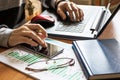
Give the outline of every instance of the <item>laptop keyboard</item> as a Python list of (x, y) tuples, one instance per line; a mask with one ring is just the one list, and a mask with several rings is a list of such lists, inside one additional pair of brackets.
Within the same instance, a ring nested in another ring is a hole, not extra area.
[(87, 23), (90, 18), (89, 17), (85, 17), (83, 21), (79, 22), (73, 22), (69, 21), (61, 22), (58, 23), (56, 29), (54, 30), (58, 31), (69, 32), (73, 32), (78, 33), (76, 32), (81, 33), (82, 33)]
[[(96, 7), (90, 7), (90, 9), (89, 9), (86, 7), (84, 7), (84, 20), (80, 22), (71, 22), (68, 18), (66, 21), (62, 22), (58, 22), (55, 29), (56, 31), (69, 32), (78, 33), (82, 33), (85, 29), (85, 27), (89, 26), (93, 26), (91, 25), (93, 24), (88, 25), (88, 22), (92, 21), (91, 22), (93, 23), (96, 19), (92, 16), (95, 15), (93, 16), (97, 16), (99, 14), (95, 12), (98, 12), (102, 9), (97, 10), (99, 9)], [(93, 14), (93, 13), (94, 13), (95, 14)]]

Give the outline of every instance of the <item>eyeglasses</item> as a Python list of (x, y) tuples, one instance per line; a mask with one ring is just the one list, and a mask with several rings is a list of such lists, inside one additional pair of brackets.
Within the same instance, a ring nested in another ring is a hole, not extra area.
[(75, 64), (75, 60), (71, 58), (56, 58), (58, 59), (54, 59), (44, 60), (38, 61), (28, 65), (27, 66), (25, 69), (29, 71), (38, 72), (40, 72), (50, 70), (62, 68), (70, 66), (73, 66)]

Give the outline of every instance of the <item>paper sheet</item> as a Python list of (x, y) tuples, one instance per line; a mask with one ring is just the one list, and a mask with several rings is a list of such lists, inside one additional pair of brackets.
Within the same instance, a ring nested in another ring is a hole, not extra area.
[[(0, 62), (1, 62), (8, 65), (9, 66), (13, 67), (13, 68), (18, 70), (32, 77), (33, 77), (38, 80), (40, 79), (41, 80), (86, 80), (86, 79), (83, 73), (74, 53), (70, 44), (63, 43), (55, 40), (49, 39), (45, 40), (48, 42), (50, 42), (56, 44), (60, 45), (58, 46), (63, 46), (65, 48), (64, 52), (53, 58), (57, 58), (66, 57), (75, 59), (75, 65), (73, 66), (69, 66), (64, 68), (56, 69), (40, 72), (34, 72), (26, 70), (25, 69), (26, 66), (31, 63), (41, 60), (45, 59), (46, 58), (40, 55), (38, 55), (33, 52), (28, 50), (23, 47), (19, 46), (9, 49), (5, 51), (0, 54)], [(51, 64), (50, 66), (52, 66)]]

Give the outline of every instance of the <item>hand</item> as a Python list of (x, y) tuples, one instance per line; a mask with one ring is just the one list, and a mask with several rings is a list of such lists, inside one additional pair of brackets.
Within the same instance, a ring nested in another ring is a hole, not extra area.
[(68, 12), (69, 16), (71, 21), (79, 21), (83, 20), (84, 14), (82, 10), (74, 3), (69, 1), (63, 1), (59, 3), (57, 7), (57, 12), (62, 18), (64, 21), (66, 18), (66, 14), (64, 13)]
[(12, 32), (8, 41), (8, 45), (11, 47), (12, 47), (19, 44), (24, 43), (28, 44), (32, 46), (38, 46), (36, 45), (40, 44), (44, 47), (47, 47), (46, 42), (44, 41), (47, 36), (47, 34), (45, 30), (41, 25), (37, 24), (26, 24), (22, 26), (13, 30), (13, 32)]

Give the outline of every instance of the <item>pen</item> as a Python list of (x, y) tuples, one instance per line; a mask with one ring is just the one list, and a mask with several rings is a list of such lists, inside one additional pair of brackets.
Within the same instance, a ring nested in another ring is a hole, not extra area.
[[(107, 17), (107, 13), (110, 7), (111, 1), (113, 0), (109, 0), (109, 2), (106, 8), (104, 17), (102, 21), (102, 24), (106, 24), (105, 23), (105, 21)], [(102, 25), (102, 26), (103, 26), (104, 25)]]
[[(96, 27), (94, 26), (90, 29), (92, 31), (92, 35), (94, 33), (94, 31), (98, 31), (101, 28), (101, 26), (103, 26), (107, 17), (107, 12), (108, 12), (112, 0), (109, 0), (106, 8), (106, 10), (103, 11), (102, 15), (100, 17), (99, 21)], [(103, 15), (103, 16), (102, 16)]]

